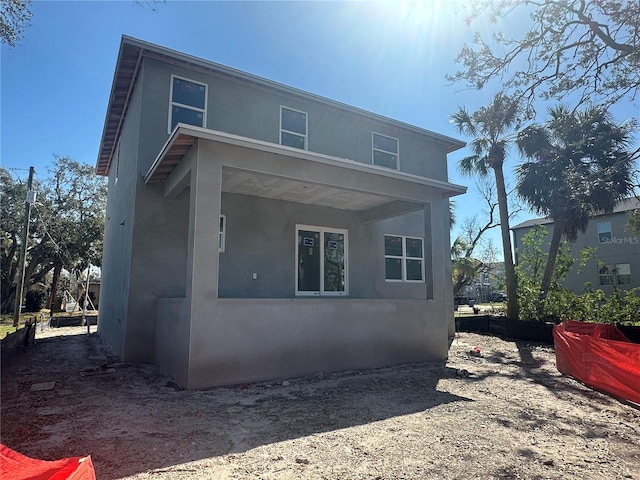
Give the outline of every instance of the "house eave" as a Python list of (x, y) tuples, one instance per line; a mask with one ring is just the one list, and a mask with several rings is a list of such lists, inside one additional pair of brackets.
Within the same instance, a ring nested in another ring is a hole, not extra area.
[(191, 147), (199, 139), (208, 140), (264, 152), (302, 159), (362, 172), (371, 173), (385, 177), (407, 181), (438, 189), (442, 192), (443, 197), (450, 197), (466, 193), (466, 187), (439, 180), (387, 169), (383, 167), (365, 164), (351, 160), (299, 149), (227, 133), (179, 123), (174, 130), (145, 175), (144, 180), (146, 184), (163, 182), (187, 153)]
[[(123, 35), (116, 65), (96, 167), (96, 172), (101, 175), (107, 175), (120, 134), (123, 119), (129, 104), (130, 94), (134, 87), (142, 57), (148, 57), (187, 68), (200, 70), (249, 83), (262, 88), (273, 89), (286, 94), (314, 101), (340, 110), (353, 112), (421, 135), (426, 135), (436, 142), (444, 146), (446, 152), (450, 153), (464, 147), (466, 143), (462, 141), (381, 115), (301, 90), (273, 81), (206, 60), (127, 36)], [(135, 62), (135, 67), (132, 73), (127, 66), (127, 62)], [(121, 97), (123, 92), (127, 93), (123, 101)]]

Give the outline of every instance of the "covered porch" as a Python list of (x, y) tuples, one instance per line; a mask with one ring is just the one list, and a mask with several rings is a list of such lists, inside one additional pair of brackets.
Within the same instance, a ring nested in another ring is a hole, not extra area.
[[(188, 194), (188, 227), (185, 232), (184, 296), (159, 297), (155, 304), (153, 359), (186, 388), (200, 388), (337, 370), (446, 359), (449, 316), (453, 317), (448, 256), (448, 197), (464, 192), (464, 188), (441, 181), (195, 127), (179, 125), (143, 180), (167, 202)], [(346, 232), (342, 265), (344, 287), (307, 292), (300, 282), (300, 232), (315, 228)], [(385, 280), (385, 233), (422, 238), (421, 281), (399, 282)]]

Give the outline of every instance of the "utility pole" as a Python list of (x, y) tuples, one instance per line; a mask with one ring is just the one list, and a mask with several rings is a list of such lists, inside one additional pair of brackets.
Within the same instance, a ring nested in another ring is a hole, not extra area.
[(90, 270), (91, 266), (90, 261), (87, 270), (87, 275), (85, 291), (85, 297), (83, 307), (82, 319), (81, 324), (86, 321), (87, 333), (89, 336), (90, 332), (90, 321), (86, 317), (87, 310), (89, 297), (88, 293), (89, 293)]
[(18, 327), (21, 310), (22, 297), (23, 293), (25, 268), (26, 264), (26, 253), (28, 245), (30, 218), (31, 208), (31, 204), (35, 202), (35, 193), (32, 189), (34, 171), (34, 167), (30, 166), (27, 187), (27, 196), (25, 202), (25, 209), (24, 226), (22, 238), (22, 247), (20, 256), (16, 289), (14, 312), (13, 327)]

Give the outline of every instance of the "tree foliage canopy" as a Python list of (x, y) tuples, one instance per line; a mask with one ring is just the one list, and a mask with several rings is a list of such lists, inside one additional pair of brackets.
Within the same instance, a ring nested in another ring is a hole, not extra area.
[[(38, 191), (36, 203), (32, 205), (28, 248), (26, 257), (25, 290), (31, 285), (44, 281), (46, 275), (55, 268), (65, 268), (71, 271), (85, 269), (90, 261), (92, 265), (100, 265), (106, 200), (106, 186), (104, 179), (95, 175), (93, 167), (65, 157), (56, 157), (48, 176), (34, 183), (34, 190)], [(2, 250), (1, 254), (2, 268), (2, 312), (9, 311), (13, 303), (20, 251), (23, 247), (20, 237), (23, 225), (26, 185), (14, 179), (6, 169), (0, 169), (0, 199), (2, 203), (3, 214), (0, 219), (2, 230)]]
[(31, 0), (0, 0), (0, 41), (12, 47), (14, 46), (22, 39), (24, 30), (30, 25), (32, 15), (30, 10)]
[(591, 216), (601, 213), (611, 213), (616, 205), (633, 192), (633, 165), (636, 155), (630, 149), (634, 125), (633, 121), (617, 125), (604, 109), (595, 107), (575, 112), (564, 106), (549, 108), (549, 119), (544, 125), (531, 125), (519, 133), (517, 142), (519, 150), (529, 160), (516, 168), (517, 192), (537, 214), (548, 216), (563, 224), (563, 233), (569, 241), (575, 241), (579, 231), (584, 231)]
[[(464, 46), (457, 59), (462, 68), (448, 78), (453, 81), (464, 81), (474, 88), (482, 88), (493, 79), (499, 81), (504, 89), (531, 102), (537, 97), (559, 100), (574, 92), (579, 95), (577, 105), (593, 103), (612, 104), (625, 97), (635, 100), (640, 86), (640, 0), (478, 0), (470, 3), (472, 10), (467, 22), (486, 18), (493, 23), (522, 15), (530, 16), (530, 26), (514, 38), (504, 33), (496, 33), (489, 40), (476, 34), (473, 44)], [(522, 25), (521, 20), (512, 24)]]
[(550, 217), (554, 220), (547, 265), (540, 287), (541, 299), (546, 296), (551, 286), (551, 277), (563, 234), (571, 242), (576, 241), (579, 230), (584, 233), (591, 217), (603, 213), (611, 213), (616, 205), (633, 191), (633, 167), (636, 154), (630, 151), (631, 134), (635, 125), (632, 121), (618, 125), (603, 108), (592, 107), (584, 111), (572, 111), (562, 105), (549, 110), (549, 120), (543, 125), (531, 125), (519, 133), (517, 142), (519, 150), (529, 160), (518, 167), (516, 171), (518, 193), (536, 213)]

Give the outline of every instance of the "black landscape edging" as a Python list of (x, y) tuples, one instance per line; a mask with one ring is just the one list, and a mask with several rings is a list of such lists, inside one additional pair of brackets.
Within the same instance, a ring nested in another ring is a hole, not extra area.
[[(553, 328), (556, 324), (552, 322), (540, 322), (516, 320), (501, 316), (487, 315), (476, 315), (474, 316), (456, 317), (456, 330), (462, 332), (481, 333), (522, 340), (534, 341), (553, 344)], [(640, 343), (640, 327), (632, 326), (616, 325), (633, 343)]]

